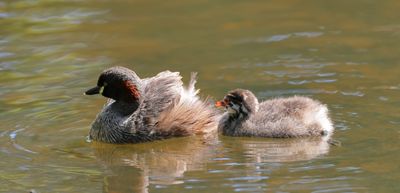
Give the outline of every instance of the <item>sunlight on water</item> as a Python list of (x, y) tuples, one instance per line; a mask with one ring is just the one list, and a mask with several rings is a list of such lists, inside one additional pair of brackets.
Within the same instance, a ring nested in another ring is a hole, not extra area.
[[(0, 131), (0, 192), (239, 192), (398, 192), (400, 123), (399, 118), (399, 49), (400, 27), (398, 23), (400, 3), (390, 0), (372, 2), (358, 1), (347, 2), (297, 1), (236, 1), (228, 2), (184, 1), (104, 1), (82, 0), (71, 1), (55, 0), (0, 0), (0, 118), (1, 122)], [(141, 78), (152, 76), (163, 70), (180, 71), (186, 82), (192, 70), (199, 72), (198, 86), (203, 97), (222, 98), (229, 89), (240, 88), (250, 89), (262, 100), (283, 96), (303, 95), (310, 96), (327, 104), (335, 124), (334, 140), (340, 141), (341, 147), (319, 139), (271, 139), (219, 137), (214, 141), (208, 142), (192, 137), (131, 145), (115, 145), (89, 142), (86, 138), (92, 121), (105, 102), (105, 98), (83, 96), (82, 92), (96, 84), (98, 74), (104, 69), (114, 65), (123, 65), (135, 70)]]

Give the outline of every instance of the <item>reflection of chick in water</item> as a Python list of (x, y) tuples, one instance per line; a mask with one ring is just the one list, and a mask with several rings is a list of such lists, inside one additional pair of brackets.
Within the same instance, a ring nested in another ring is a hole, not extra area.
[(104, 192), (147, 192), (147, 186), (151, 184), (156, 184), (158, 185), (183, 183), (176, 178), (182, 177), (186, 171), (202, 170), (205, 162), (212, 154), (213, 146), (209, 143), (205, 144), (201, 138), (197, 137), (187, 137), (149, 143), (130, 145), (115, 145), (99, 143), (93, 143), (93, 148), (96, 156), (100, 162), (106, 166), (108, 172), (105, 183)]
[(248, 162), (254, 162), (258, 163), (265, 162), (281, 162), (300, 161), (309, 160), (321, 155), (328, 153), (330, 144), (324, 139), (316, 137), (314, 138), (304, 138), (282, 139), (253, 138), (237, 138), (233, 141), (228, 138), (222, 138), (222, 142), (234, 148), (240, 149), (246, 157), (252, 160)]

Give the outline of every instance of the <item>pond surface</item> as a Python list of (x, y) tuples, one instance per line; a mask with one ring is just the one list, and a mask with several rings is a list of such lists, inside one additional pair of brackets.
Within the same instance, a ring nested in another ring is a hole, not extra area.
[[(0, 192), (91, 192), (281, 192), (400, 192), (400, 166), (400, 11), (400, 2), (395, 0), (367, 1), (272, 0), (268, 1), (209, 1), (197, 0), (179, 1), (77, 0), (73, 1), (51, 0), (1, 0), (0, 8)], [(199, 72), (198, 86), (203, 97), (222, 98), (227, 91), (238, 87), (250, 89), (262, 100), (280, 96), (305, 95), (321, 100), (329, 106), (335, 125), (334, 139), (341, 142), (342, 146), (331, 146), (314, 139), (287, 140), (220, 137), (211, 143), (205, 143), (194, 137), (182, 138), (135, 145), (114, 145), (86, 142), (90, 124), (105, 102), (105, 98), (85, 96), (81, 94), (96, 83), (98, 74), (104, 69), (114, 65), (123, 65), (134, 70), (142, 77), (152, 76), (163, 70), (180, 71), (186, 82), (191, 71)]]

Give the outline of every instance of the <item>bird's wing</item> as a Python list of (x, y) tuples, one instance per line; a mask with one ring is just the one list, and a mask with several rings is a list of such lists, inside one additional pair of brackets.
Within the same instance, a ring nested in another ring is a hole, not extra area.
[(149, 131), (150, 132), (157, 123), (160, 113), (164, 111), (174, 103), (179, 100), (181, 93), (183, 89), (182, 77), (176, 72), (165, 71), (158, 74), (154, 77), (150, 78), (144, 80), (144, 87), (141, 102), (139, 106), (137, 111), (133, 114), (131, 118), (131, 122), (134, 122), (132, 128), (132, 132), (136, 132), (141, 131), (145, 132)]

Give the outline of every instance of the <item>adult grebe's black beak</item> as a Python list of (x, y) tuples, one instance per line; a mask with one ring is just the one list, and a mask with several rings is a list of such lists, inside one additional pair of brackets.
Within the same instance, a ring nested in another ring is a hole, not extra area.
[(88, 90), (83, 94), (88, 95), (100, 94), (100, 92), (102, 88), (102, 87), (97, 86), (95, 87), (94, 87)]

